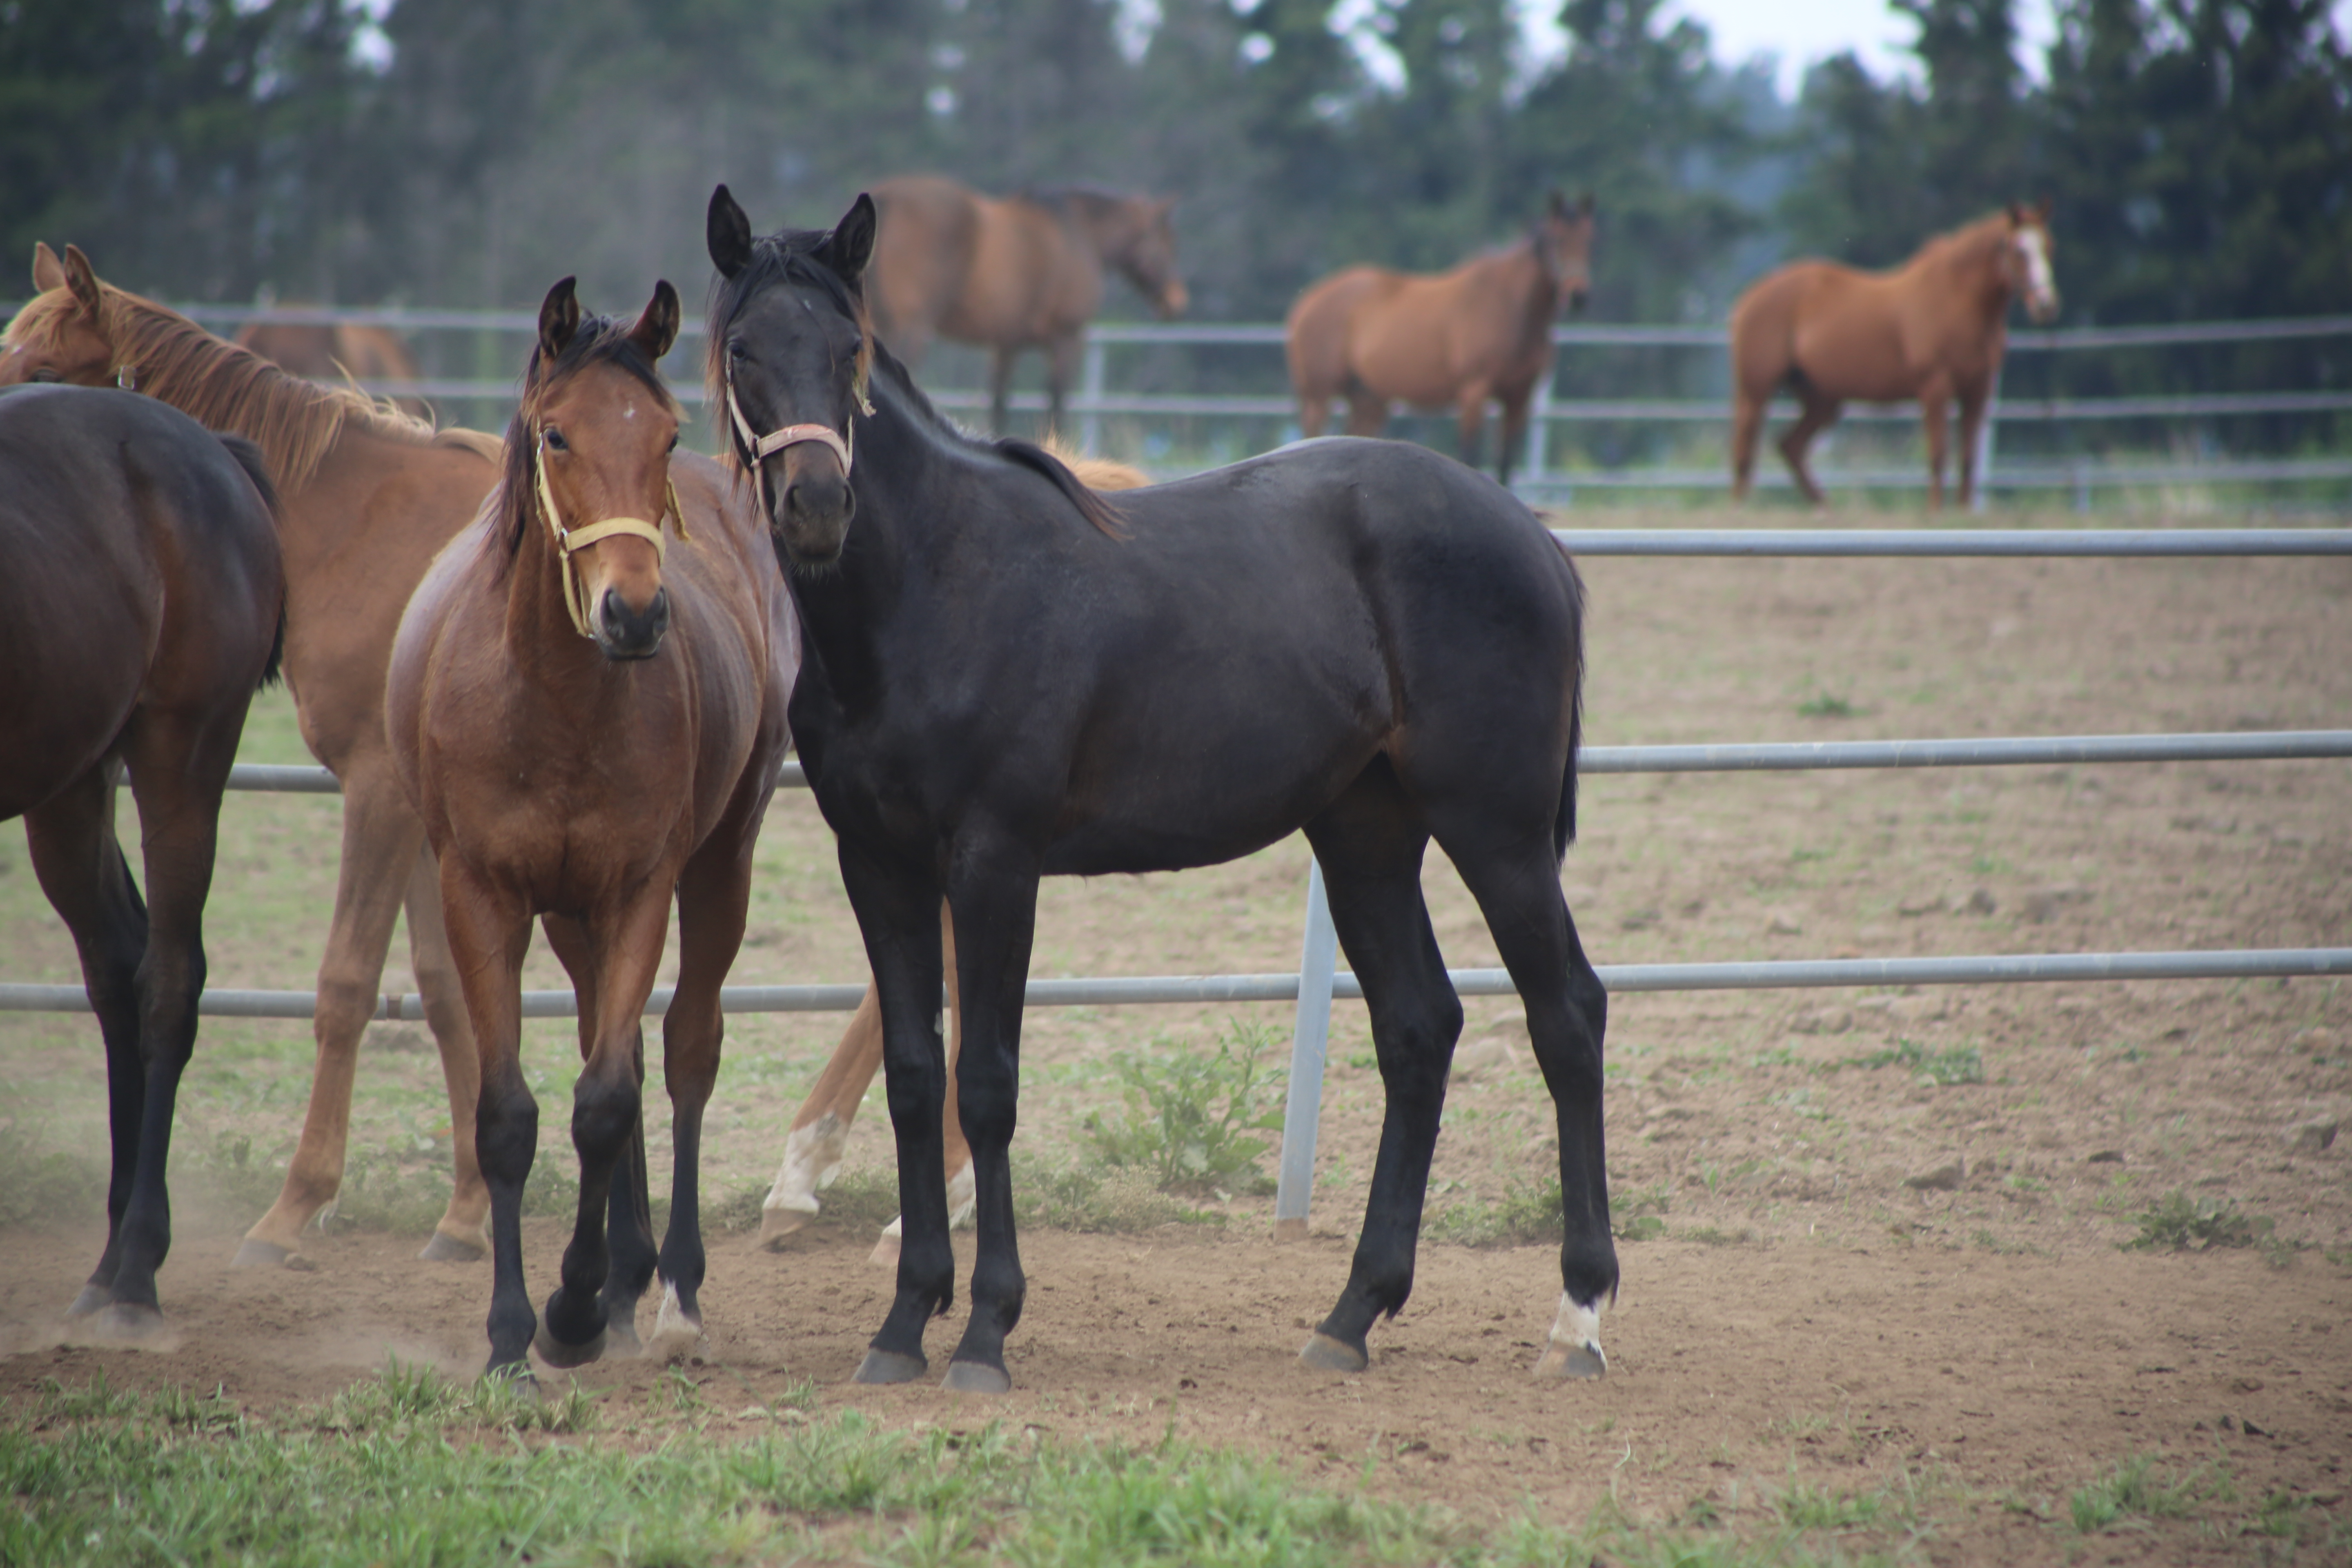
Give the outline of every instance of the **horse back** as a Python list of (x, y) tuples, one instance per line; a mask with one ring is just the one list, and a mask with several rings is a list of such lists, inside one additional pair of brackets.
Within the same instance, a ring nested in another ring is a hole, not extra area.
[(868, 275), (868, 294), (883, 337), (895, 347), (928, 340), (955, 310), (972, 265), (979, 223), (978, 197), (958, 184), (939, 176), (920, 175), (887, 180), (872, 188), (880, 220)]

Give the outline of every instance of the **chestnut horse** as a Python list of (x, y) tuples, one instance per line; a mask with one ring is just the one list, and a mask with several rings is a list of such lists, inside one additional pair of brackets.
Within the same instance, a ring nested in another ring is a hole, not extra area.
[[(392, 656), (385, 715), (397, 769), (438, 858), (443, 908), (481, 1056), (476, 1152), (490, 1191), (494, 1289), (488, 1321), (491, 1371), (523, 1371), (529, 1348), (557, 1367), (596, 1360), (610, 1335), (634, 1345), (635, 1307), (657, 1267), (663, 1286), (653, 1348), (676, 1354), (699, 1335), (698, 1143), (721, 1049), (720, 987), (741, 942), (756, 838), (789, 742), (784, 713), (797, 663), (796, 629), (750, 494), (712, 461), (676, 452), (678, 408), (654, 368), (678, 332), (680, 301), (665, 280), (635, 324), (582, 315), (569, 277), (550, 290), (507, 444), (505, 475), (475, 523), (441, 554), (406, 610)], [(533, 916), (541, 914), (580, 999), (581, 1071), (571, 1118), (580, 1164), (580, 1205), (559, 1288), (537, 1318), (523, 1283), (521, 1192), (537, 1147), (537, 1108), (520, 1063), (520, 974)], [(662, 1027), (675, 1146), (673, 1203), (658, 1256), (650, 1233), (642, 1135), (643, 1013), (662, 958), (674, 895), (680, 931), (679, 978)], [(663, 522), (676, 517), (677, 554), (668, 554)]]
[(1051, 428), (1059, 428), (1067, 386), (1077, 373), (1086, 325), (1101, 305), (1106, 267), (1126, 277), (1163, 319), (1181, 314), (1190, 300), (1177, 268), (1171, 214), (1173, 202), (1076, 186), (1038, 188), (1001, 199), (983, 196), (943, 177), (910, 176), (882, 182), (873, 192), (883, 219), (870, 284), (878, 328), (904, 363), (919, 369), (934, 336), (984, 345), (992, 351), (991, 428), (1004, 431), (1012, 367), (1021, 352), (1036, 347), (1046, 353)]
[[(398, 335), (383, 327), (346, 323), (315, 324), (256, 321), (242, 325), (232, 341), (293, 374), (312, 380), (334, 383), (412, 382), (419, 379), (419, 368)], [(427, 411), (421, 399), (404, 397), (394, 400), (404, 410), (421, 415)]]
[(1836, 420), (1845, 399), (1882, 403), (1918, 400), (1927, 443), (1931, 510), (1943, 503), (1948, 405), (1959, 404), (1958, 500), (1965, 507), (1973, 498), (1978, 437), (2005, 352), (2007, 310), (2021, 294), (2033, 321), (2045, 324), (2059, 309), (2046, 200), (2035, 208), (2018, 205), (1928, 241), (1901, 268), (1870, 273), (1819, 259), (1789, 263), (1752, 285), (1734, 305), (1730, 328), (1735, 405), (1732, 447), (1735, 500), (1745, 500), (1751, 489), (1756, 447), (1770, 397), (1785, 386), (1801, 399), (1801, 414), (1776, 443), (1801, 490), (1816, 508), (1826, 500), (1804, 459), (1810, 441)]
[(472, 516), (496, 477), (496, 441), (475, 431), (436, 431), (350, 390), (303, 381), (159, 304), (102, 282), (76, 247), (62, 258), (38, 244), (32, 270), (37, 295), (10, 324), (0, 348), (0, 385), (33, 380), (132, 386), (212, 427), (245, 436), (260, 446), (278, 489), (289, 616), (284, 662), (306, 746), (341, 783), (343, 811), (336, 900), (317, 980), (317, 1058), (306, 1120), (278, 1200), (249, 1231), (236, 1256), (245, 1264), (285, 1262), (297, 1257), (304, 1226), (332, 1207), (342, 1178), (359, 1039), (379, 1005), (382, 973), (396, 918), (406, 904), (414, 974), (442, 1058), (452, 1114), (456, 1168), (452, 1196), (423, 1256), (457, 1260), (483, 1256), (488, 1197), (472, 1156), (476, 1052), (443, 931), (436, 879), (421, 826), (401, 794), (385, 744), (382, 704), (388, 655), (401, 612), (433, 556)]
[(1589, 290), (1594, 201), (1588, 193), (1572, 208), (1556, 190), (1541, 216), (1519, 242), (1434, 276), (1405, 274), (1369, 266), (1347, 268), (1309, 287), (1296, 302), (1286, 320), (1286, 355), (1305, 438), (1323, 435), (1333, 397), (1346, 396), (1349, 435), (1376, 436), (1385, 427), (1393, 401), (1425, 409), (1450, 406), (1456, 410), (1459, 457), (1476, 468), (1487, 403), (1499, 403), (1503, 420), (1496, 473), (1506, 487), (1527, 421), (1529, 400), (1553, 363), (1552, 325), (1560, 310), (1580, 308)]
[(1345, 1289), (1300, 1354), (1317, 1368), (1364, 1371), (1370, 1327), (1407, 1301), (1448, 1067), (1463, 1018), (1422, 899), (1423, 857), (1433, 837), (1469, 886), (1527, 1007), (1535, 1052), (1555, 1100), (1564, 1226), (1559, 1308), (1537, 1370), (1545, 1376), (1600, 1376), (1599, 1314), (1618, 1283), (1602, 1142), (1604, 990), (1578, 942), (1559, 877), (1574, 830), (1583, 595), (1572, 564), (1528, 509), (1476, 472), (1402, 443), (1316, 442), (1108, 501), (1031, 443), (971, 441), (940, 416), (875, 336), (862, 294), (877, 209), (861, 195), (835, 229), (755, 237), (723, 185), (707, 212), (707, 243), (719, 276), (707, 317), (709, 391), (737, 459), (750, 470), (810, 649), (789, 709), (811, 787), (830, 826), (879, 993), (905, 1234), (893, 1303), (856, 1376), (901, 1383), (925, 1373), (924, 1330), (955, 1293), (942, 1142), (941, 900), (950, 906), (966, 1036), (956, 1075), (978, 1205), (971, 1315), (948, 1372), (949, 1387), (1006, 1390), (1005, 1343), (1025, 1304), (1007, 1151), (1017, 1120), (1019, 1040), (1039, 878), (1205, 866), (1248, 853), (1303, 827), (1324, 871), (1335, 925), (1364, 989), (1388, 1101), (1362, 1234)]
[[(31, 860), (42, 888), (72, 934), (105, 1044), (111, 1152), (105, 1252), (68, 1315), (100, 1314), (97, 1328), (110, 1337), (154, 1339), (164, 1331), (154, 1277), (171, 1245), (166, 1167), (177, 1087), (193, 1050), (205, 967), (200, 924), (214, 865), (219, 808), (253, 691), (275, 670), (286, 595), (268, 483), (257, 451), (232, 437), (226, 444), (179, 412), (123, 392), (55, 386), (0, 397), (0, 820), (23, 815)], [(140, 816), (148, 894), (143, 901), (114, 832), (115, 787), (127, 763)]]

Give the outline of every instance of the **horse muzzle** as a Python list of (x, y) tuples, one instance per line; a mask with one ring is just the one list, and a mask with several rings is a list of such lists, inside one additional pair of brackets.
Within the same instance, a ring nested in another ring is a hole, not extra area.
[(838, 559), (856, 510), (856, 498), (847, 479), (828, 455), (804, 464), (788, 461), (786, 480), (780, 489), (770, 528), (774, 538), (793, 565), (826, 566)]
[(2043, 292), (2029, 294), (2025, 303), (2029, 318), (2037, 325), (2047, 325), (2056, 319), (2060, 311), (2060, 298), (2053, 289)]
[(1190, 306), (1189, 289), (1181, 279), (1171, 279), (1160, 292), (1155, 307), (1157, 315), (1163, 320), (1174, 319), (1184, 314)]
[(607, 589), (599, 598), (598, 610), (593, 624), (593, 641), (607, 659), (618, 662), (650, 658), (657, 652), (670, 624), (669, 600), (666, 588), (657, 588), (643, 608), (632, 606), (621, 594)]

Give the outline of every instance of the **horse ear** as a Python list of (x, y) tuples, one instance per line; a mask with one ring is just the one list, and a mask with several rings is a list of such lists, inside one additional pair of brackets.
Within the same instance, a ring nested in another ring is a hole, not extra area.
[(2022, 204), (2013, 200), (2006, 204), (2006, 214), (2012, 229), (2023, 226), (2029, 222), (2028, 215)]
[(559, 358), (576, 334), (581, 314), (576, 296), (576, 277), (567, 276), (552, 286), (545, 299), (539, 318), (539, 348), (542, 364), (551, 364)]
[(75, 246), (69, 243), (66, 248), (64, 258), (64, 280), (87, 315), (94, 321), (100, 320), (102, 298), (101, 287), (87, 257)]
[(707, 247), (711, 259), (723, 278), (732, 279), (750, 263), (753, 244), (749, 218), (723, 183), (715, 188), (708, 208), (706, 229)]
[(1578, 213), (1580, 217), (1591, 218), (1597, 208), (1594, 194), (1588, 190), (1580, 195), (1578, 202)]
[(67, 279), (61, 263), (54, 251), (44, 241), (37, 241), (32, 268), (33, 287), (37, 293), (44, 293), (67, 285)]
[(666, 279), (656, 282), (653, 296), (628, 335), (652, 361), (659, 361), (676, 342), (683, 317), (678, 292)]
[(878, 222), (876, 207), (869, 194), (861, 192), (824, 243), (820, 252), (829, 267), (849, 286), (853, 293), (862, 294), (862, 279), (873, 254)]
[(1550, 216), (1557, 219), (1567, 219), (1570, 211), (1565, 195), (1559, 188), (1554, 187), (1548, 193), (1547, 210)]

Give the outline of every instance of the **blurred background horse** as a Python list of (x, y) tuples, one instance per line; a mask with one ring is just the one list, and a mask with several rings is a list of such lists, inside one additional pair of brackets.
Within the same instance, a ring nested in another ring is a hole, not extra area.
[[(351, 323), (316, 324), (254, 321), (241, 327), (232, 341), (294, 374), (328, 384), (410, 382), (420, 379), (419, 368), (400, 336), (385, 327)], [(392, 401), (404, 411), (422, 416), (429, 412), (422, 398), (396, 397)]]

